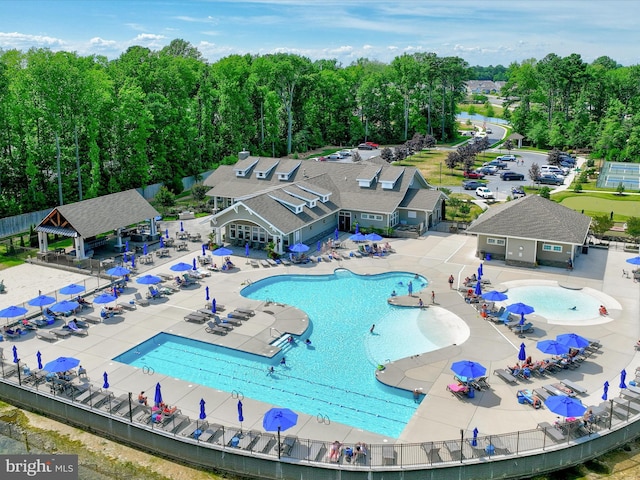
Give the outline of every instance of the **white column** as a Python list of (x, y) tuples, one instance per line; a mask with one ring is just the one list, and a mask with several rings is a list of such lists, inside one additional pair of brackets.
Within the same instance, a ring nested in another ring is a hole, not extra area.
[(39, 249), (40, 253), (46, 253), (48, 250), (48, 237), (46, 233), (38, 231)]

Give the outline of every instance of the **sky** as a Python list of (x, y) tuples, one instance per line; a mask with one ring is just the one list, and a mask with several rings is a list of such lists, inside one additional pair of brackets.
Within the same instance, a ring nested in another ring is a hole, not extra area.
[(640, 64), (640, 11), (636, 0), (474, 0), (133, 0), (0, 0), (0, 49), (48, 48), (54, 51), (74, 51), (81, 55), (103, 55), (112, 60), (131, 46), (137, 45), (159, 50), (178, 37), (190, 42), (210, 63), (232, 54), (265, 54), (279, 52), (299, 54), (312, 59), (337, 59), (344, 67), (362, 57), (387, 63), (404, 53), (433, 52), (441, 56), (459, 56), (472, 65), (507, 65), (531, 58), (541, 59), (551, 52), (563, 57), (577, 52), (588, 63), (601, 56), (609, 56), (622, 65)]

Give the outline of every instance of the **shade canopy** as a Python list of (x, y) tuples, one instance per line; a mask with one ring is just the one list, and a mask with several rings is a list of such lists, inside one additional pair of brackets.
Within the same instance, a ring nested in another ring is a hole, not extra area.
[(174, 271), (179, 272), (187, 271), (192, 269), (192, 265), (184, 262), (180, 262), (176, 264), (175, 264), (170, 267), (170, 270)]
[(365, 235), (365, 239), (368, 241), (372, 241), (376, 242), (382, 240), (383, 237), (376, 233), (373, 232)]
[(111, 276), (124, 276), (129, 274), (130, 272), (131, 271), (127, 268), (122, 266), (117, 266), (110, 269), (108, 269), (106, 273)]
[(552, 412), (563, 417), (581, 417), (586, 412), (586, 407), (579, 400), (563, 395), (549, 397), (545, 402), (545, 406)]
[(44, 306), (49, 305), (55, 302), (56, 300), (55, 298), (50, 296), (44, 295), (39, 295), (39, 296), (32, 299), (27, 302), (31, 306), (43, 307)]
[(163, 280), (159, 277), (154, 275), (148, 274), (143, 276), (136, 279), (136, 283), (146, 285), (154, 285), (159, 283)]
[(228, 256), (233, 254), (233, 251), (229, 249), (224, 247), (221, 247), (217, 249), (213, 251), (212, 250), (212, 255), (219, 256)]
[(285, 408), (272, 408), (265, 413), (263, 420), (263, 428), (267, 431), (284, 431), (296, 425), (298, 417), (296, 413), (289, 409)]
[(68, 312), (72, 311), (78, 308), (80, 304), (78, 302), (69, 300), (64, 300), (51, 306), (50, 309), (51, 311), (59, 313)]
[(520, 302), (511, 304), (506, 307), (506, 310), (511, 313), (524, 315), (536, 312), (533, 307)]
[(496, 290), (491, 290), (493, 291), (487, 292), (482, 294), (482, 298), (485, 300), (490, 301), (502, 301), (508, 299), (508, 296), (505, 294)]
[(640, 265), (640, 256), (635, 256), (637, 257), (633, 257), (626, 260), (626, 262), (635, 265)]
[(11, 318), (19, 316), (26, 314), (28, 310), (25, 307), (13, 306), (13, 305), (8, 307), (1, 310), (0, 311), (0, 317)]
[(561, 355), (566, 354), (570, 351), (570, 347), (555, 340), (544, 340), (538, 342), (536, 346), (542, 352), (548, 354), (557, 355)]
[(59, 290), (60, 293), (66, 295), (76, 295), (84, 291), (85, 291), (85, 287), (81, 285), (73, 284), (71, 284), (66, 286)]
[(562, 334), (557, 336), (556, 339), (558, 342), (568, 346), (569, 347), (580, 349), (589, 346), (591, 342), (587, 339), (577, 334), (573, 333), (569, 333), (567, 334)]
[(106, 293), (104, 293), (94, 298), (93, 302), (97, 304), (104, 304), (113, 302), (117, 300), (117, 298), (113, 295)]
[(356, 242), (362, 242), (366, 241), (366, 236), (358, 232), (349, 237), (350, 240)]
[(45, 371), (55, 373), (67, 371), (74, 368), (78, 366), (80, 362), (78, 359), (71, 357), (59, 357), (52, 361), (45, 364), (43, 368)]
[(305, 252), (309, 250), (308, 246), (302, 243), (297, 243), (288, 247), (291, 252), (297, 253), (300, 253)]
[(459, 361), (452, 364), (451, 369), (455, 374), (462, 377), (471, 378), (475, 378), (483, 376), (486, 374), (486, 368), (482, 365), (476, 362), (465, 360)]

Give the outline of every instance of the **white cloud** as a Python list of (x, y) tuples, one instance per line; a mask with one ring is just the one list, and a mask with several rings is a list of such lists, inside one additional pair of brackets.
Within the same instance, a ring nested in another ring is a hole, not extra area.
[(112, 48), (117, 47), (118, 43), (116, 41), (112, 40), (106, 40), (99, 37), (95, 37), (91, 39), (89, 43), (93, 46), (99, 48)]
[(0, 47), (4, 49), (28, 49), (33, 47), (40, 48), (46, 48), (59, 49), (65, 46), (66, 42), (63, 40), (58, 38), (42, 35), (37, 35), (25, 34), (17, 32), (0, 32)]

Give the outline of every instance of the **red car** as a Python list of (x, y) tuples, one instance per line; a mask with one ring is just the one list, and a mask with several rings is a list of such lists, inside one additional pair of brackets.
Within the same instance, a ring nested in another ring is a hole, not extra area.
[(372, 149), (377, 149), (379, 148), (379, 144), (372, 142), (368, 141), (370, 142), (364, 142), (369, 145), (374, 148)]
[(479, 172), (475, 171), (466, 171), (462, 174), (465, 178), (474, 179), (483, 179), (485, 175)]

